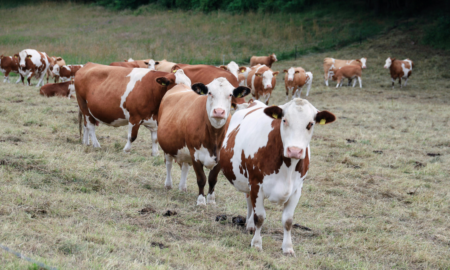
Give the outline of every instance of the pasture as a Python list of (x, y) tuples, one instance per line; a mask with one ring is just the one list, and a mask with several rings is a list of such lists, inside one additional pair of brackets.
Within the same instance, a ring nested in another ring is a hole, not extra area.
[[(81, 145), (78, 129), (78, 106), (74, 99), (39, 97), (38, 88), (19, 85), (0, 83), (0, 243), (48, 265), (63, 269), (340, 269), (448, 269), (450, 265), (450, 105), (450, 83), (446, 64), (450, 59), (449, 53), (411, 43), (411, 38), (421, 33), (413, 29), (406, 33), (397, 29), (375, 39), (326, 53), (309, 54), (296, 60), (281, 61), (274, 63), (273, 70), (278, 71), (294, 66), (301, 66), (315, 75), (308, 100), (317, 108), (333, 112), (338, 118), (335, 123), (325, 126), (317, 126), (311, 142), (311, 165), (293, 221), (305, 227), (293, 229), (293, 241), (296, 257), (283, 256), (280, 248), (282, 242), (281, 207), (266, 201), (267, 218), (263, 227), (263, 252), (250, 249), (251, 235), (242, 227), (232, 225), (231, 218), (247, 212), (243, 193), (238, 193), (220, 173), (216, 187), (216, 206), (196, 207), (197, 187), (194, 170), (189, 170), (187, 194), (176, 190), (180, 175), (179, 166), (173, 167), (174, 189), (164, 190), (166, 172), (162, 150), (157, 157), (151, 157), (151, 139), (149, 131), (142, 127), (129, 155), (122, 152), (127, 137), (127, 127), (115, 128), (100, 125), (96, 130), (101, 150)], [(335, 82), (328, 88), (323, 83), (322, 60), (329, 56), (342, 59), (368, 58), (367, 69), (363, 71), (363, 89), (346, 87), (335, 89)], [(416, 65), (406, 88), (392, 88), (388, 70), (382, 69), (387, 56), (412, 59)], [(25, 269), (31, 265), (0, 249), (0, 264), (2, 269)], [(285, 104), (284, 77), (280, 73), (270, 104)], [(227, 215), (227, 221), (215, 222), (216, 215)], [(155, 47), (152, 57), (160, 60), (159, 47)], [(145, 58), (146, 52), (138, 49), (136, 58)], [(131, 47), (129, 54), (117, 56), (117, 60), (134, 55)], [(96, 50), (100, 50), (86, 37), (81, 37)], [(165, 216), (166, 210), (175, 211), (177, 215)], [(9, 47), (3, 41), (1, 49)]]

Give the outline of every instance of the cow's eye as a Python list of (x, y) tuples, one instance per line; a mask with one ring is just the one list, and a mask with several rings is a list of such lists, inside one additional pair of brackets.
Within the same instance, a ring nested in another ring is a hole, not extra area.
[(310, 130), (313, 125), (313, 122), (309, 122), (306, 128), (308, 130)]
[(228, 96), (232, 97), (234, 95), (231, 94)]

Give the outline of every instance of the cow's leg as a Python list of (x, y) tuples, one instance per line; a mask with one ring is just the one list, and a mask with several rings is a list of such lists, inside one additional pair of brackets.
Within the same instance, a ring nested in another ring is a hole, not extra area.
[(391, 78), (392, 82), (392, 88), (394, 88), (395, 80), (394, 78)]
[(401, 89), (402, 87), (402, 82), (401, 84), (402, 78), (401, 77), (397, 78), (399, 79), (399, 85)]
[(209, 189), (207, 197), (207, 203), (210, 204), (216, 204), (215, 201), (215, 191), (214, 193), (216, 182), (217, 184), (217, 178), (219, 173), (221, 169), (221, 167), (218, 163), (210, 172), (208, 178)]
[(165, 188), (167, 189), (171, 189), (172, 187), (172, 180), (171, 171), (173, 162), (173, 158), (168, 154), (165, 154), (166, 174), (167, 173), (165, 184)]
[(254, 234), (254, 233), (256, 229), (253, 216), (253, 207), (251, 201), (250, 194), (245, 194), (247, 203), (247, 217), (246, 222), (247, 220), (247, 224), (246, 228), (249, 233)]
[(329, 76), (328, 72), (325, 72), (324, 76), (325, 80), (325, 85), (328, 86), (329, 86)]
[(262, 242), (261, 231), (263, 223), (266, 217), (266, 213), (264, 207), (264, 196), (262, 190), (259, 185), (252, 185), (250, 194), (250, 198), (252, 203), (253, 209), (253, 213), (254, 211), (253, 217), (256, 228), (254, 236), (251, 242), (251, 246), (259, 250), (262, 250)]
[(10, 82), (9, 79), (9, 75), (10, 71), (6, 70), (4, 74), (4, 82), (3, 80), (4, 83), (7, 82), (9, 83)]
[(23, 76), (19, 74), (18, 80), (16, 82), (17, 85), (21, 80), (22, 79), (23, 81), (22, 77)]
[(358, 77), (358, 81), (359, 81), (360, 88), (362, 88), (362, 78), (360, 77)]
[(294, 255), (295, 253), (293, 249), (292, 241), (291, 236), (291, 232), (293, 221), (293, 216), (300, 197), (301, 193), (302, 184), (291, 196), (288, 201), (284, 205), (282, 217), (282, 223), (284, 230), (283, 242), (282, 247), (283, 253), (289, 255)]
[(404, 86), (406, 87), (407, 83), (408, 77), (405, 78)]
[(83, 144), (88, 145), (89, 145), (89, 130), (87, 128), (87, 122), (83, 127)]
[[(351, 78), (348, 78), (348, 84), (347, 85), (348, 87), (351, 85), (352, 82), (352, 79)], [(353, 84), (354, 85), (354, 84)], [(354, 86), (353, 87), (354, 87)]]
[(36, 86), (37, 87), (39, 87), (41, 84), (43, 86), (44, 85), (44, 81), (45, 73), (43, 73), (40, 77), (38, 82)]
[(123, 150), (125, 153), (129, 153), (131, 149), (131, 145), (133, 141), (134, 142), (137, 137), (139, 128), (140, 126), (140, 121), (132, 121), (136, 123), (134, 124), (133, 125), (131, 120), (128, 125), (128, 140), (126, 145)]
[(154, 156), (158, 156), (158, 146), (157, 142), (158, 144), (157, 135), (157, 129), (153, 129), (155, 130), (151, 130), (152, 142), (152, 154), (150, 155)]
[[(352, 87), (354, 88), (356, 84), (357, 80), (354, 80), (353, 83)], [(359, 81), (359, 76), (358, 79)], [(349, 80), (350, 80), (350, 79), (349, 78)]]
[(88, 132), (94, 148), (99, 148), (101, 147), (96, 137), (95, 132), (95, 123), (91, 123), (91, 121), (89, 121), (89, 117), (86, 117), (86, 127)]
[(340, 85), (340, 81), (339, 77), (337, 81), (336, 87), (337, 89)]
[(298, 89), (297, 90), (297, 97), (300, 98), (301, 98), (301, 93), (303, 89), (303, 86)]
[(286, 87), (288, 86), (284, 87), (286, 88), (286, 101), (290, 100), (289, 99), (289, 97), (290, 87)]
[(179, 189), (180, 191), (185, 192), (187, 191), (187, 179), (189, 168), (190, 167), (188, 163), (183, 163), (181, 169), (181, 176), (180, 180)]
[[(206, 200), (204, 194), (204, 188), (206, 184), (206, 176), (203, 170), (203, 166), (200, 162), (194, 161), (193, 163), (193, 167), (195, 171), (197, 178), (197, 182), (199, 190), (199, 195), (197, 201), (197, 205), (206, 205)], [(191, 155), (192, 160), (196, 160), (194, 159), (196, 158)]]
[(27, 80), (28, 83), (27, 86), (31, 86), (31, 78), (34, 76), (34, 72), (32, 72), (28, 75)]

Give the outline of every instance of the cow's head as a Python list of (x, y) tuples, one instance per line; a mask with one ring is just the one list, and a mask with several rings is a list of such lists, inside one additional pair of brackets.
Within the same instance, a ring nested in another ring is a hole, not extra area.
[(156, 82), (162, 86), (167, 87), (167, 90), (169, 90), (174, 86), (178, 84), (184, 84), (189, 87), (191, 87), (191, 82), (189, 78), (185, 75), (184, 71), (180, 69), (181, 70), (178, 70), (174, 73), (169, 73), (165, 76), (160, 77), (156, 78)]
[(362, 65), (361, 67), (363, 68), (361, 69), (365, 69), (366, 68), (366, 64), (367, 58), (362, 57), (364, 58), (359, 59)]
[(306, 150), (311, 140), (315, 124), (328, 124), (334, 122), (336, 119), (335, 115), (327, 111), (319, 111), (305, 99), (297, 98), (281, 106), (272, 106), (264, 108), (264, 113), (268, 116), (280, 122), (280, 133), (283, 145), (283, 154), (286, 158), (303, 159), (305, 158)]
[(20, 67), (25, 68), (26, 66), (26, 59), (29, 58), (31, 59), (32, 57), (30, 54), (29, 56), (26, 50), (24, 50), (19, 53), (19, 63)]
[(259, 72), (255, 73), (255, 76), (262, 77), (262, 81), (264, 89), (274, 88), (276, 81), (276, 77), (279, 73), (278, 71), (276, 72), (270, 71), (272, 70), (268, 70), (262, 73)]
[(150, 61), (144, 61), (144, 64), (148, 66), (148, 69), (152, 70), (156, 70), (155, 64), (156, 65), (160, 63), (158, 62), (156, 62), (152, 59), (148, 60)]
[(238, 65), (233, 61), (232, 61), (226, 66), (228, 71), (232, 73), (236, 78), (238, 78), (239, 70), (240, 69)]
[(192, 86), (192, 90), (201, 95), (207, 95), (206, 109), (208, 118), (211, 124), (214, 128), (218, 129), (224, 126), (231, 111), (231, 107), (232, 97), (239, 98), (246, 96), (250, 93), (250, 89), (244, 86), (240, 86), (236, 88), (232, 86), (230, 82), (224, 77), (214, 79), (210, 84), (206, 85), (202, 83), (197, 83)]
[(50, 71), (57, 76), (60, 76), (60, 66), (58, 64), (54, 64), (56, 65), (50, 66)]
[(293, 81), (294, 79), (295, 74), (298, 74), (299, 73), (298, 69), (297, 72), (292, 66), (290, 69), (286, 70), (284, 70), (284, 73), (287, 73), (287, 77), (288, 81)]
[(391, 68), (389, 67), (393, 64), (391, 63), (396, 59), (394, 58), (388, 57), (386, 60), (384, 67), (386, 69)]
[(270, 55), (270, 57), (272, 61), (273, 62), (274, 62), (278, 61), (276, 56), (274, 53)]

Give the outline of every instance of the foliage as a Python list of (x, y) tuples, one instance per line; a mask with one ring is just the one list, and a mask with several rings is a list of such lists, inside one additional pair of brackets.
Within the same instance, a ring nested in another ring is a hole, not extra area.
[(434, 25), (425, 29), (427, 30), (423, 40), (423, 43), (430, 45), (436, 48), (450, 50), (450, 16), (442, 16), (437, 19)]

